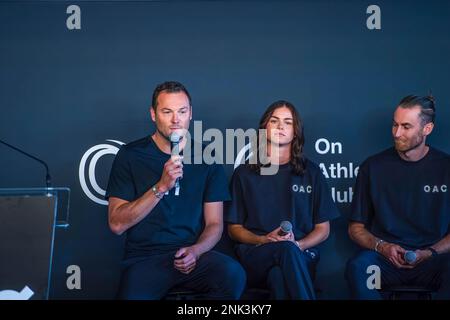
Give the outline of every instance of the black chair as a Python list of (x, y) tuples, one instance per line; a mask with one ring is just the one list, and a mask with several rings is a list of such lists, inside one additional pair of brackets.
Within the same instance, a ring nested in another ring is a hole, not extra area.
[(389, 286), (380, 290), (383, 295), (387, 295), (387, 299), (392, 300), (432, 300), (432, 297), (434, 290), (421, 286)]
[[(174, 288), (170, 290), (168, 294), (166, 295), (165, 300), (202, 300), (206, 298), (205, 294), (200, 292), (196, 292), (192, 290), (180, 286)], [(241, 300), (266, 300), (270, 299), (271, 294), (269, 290), (265, 288), (251, 288), (247, 287), (244, 291), (241, 297)], [(281, 269), (275, 267), (269, 272), (273, 272), (275, 277), (280, 276)]]
[[(181, 287), (176, 287), (171, 289), (165, 297), (164, 300), (178, 300), (176, 301), (185, 300), (204, 300), (208, 298), (204, 293), (198, 292), (188, 289)], [(246, 288), (242, 296), (241, 295), (241, 300), (266, 300), (270, 298), (270, 291), (266, 289), (260, 288)]]
[[(170, 290), (166, 296), (165, 296), (164, 300), (174, 300), (178, 301), (187, 300), (203, 300), (208, 297), (203, 293), (194, 291), (190, 289), (185, 288), (181, 287), (176, 287)], [(240, 299), (241, 300), (269, 300), (271, 297), (271, 293), (268, 289), (264, 288), (255, 288), (247, 287), (244, 291)], [(316, 287), (315, 290), (318, 297), (322, 291)]]
[(176, 287), (169, 291), (169, 293), (165, 296), (163, 300), (174, 300), (178, 301), (183, 300), (201, 300), (205, 299), (204, 294), (188, 289), (181, 287)]

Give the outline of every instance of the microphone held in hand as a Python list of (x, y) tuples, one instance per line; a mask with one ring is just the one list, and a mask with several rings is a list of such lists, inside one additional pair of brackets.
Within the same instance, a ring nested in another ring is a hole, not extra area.
[[(174, 156), (178, 156), (180, 151), (179, 148), (179, 143), (181, 139), (181, 136), (175, 132), (174, 132), (170, 134), (169, 138), (171, 145), (171, 155)], [(177, 178), (175, 184), (175, 195), (179, 195), (180, 186), (179, 179), (180, 178)]]
[(171, 145), (171, 154), (172, 156), (177, 155), (178, 157), (179, 153), (179, 143), (181, 139), (181, 137), (178, 133), (174, 132), (170, 134), (169, 138)]
[(280, 229), (278, 233), (279, 236), (284, 236), (291, 232), (292, 230), (292, 225), (290, 221), (282, 221), (280, 225)]
[(404, 259), (406, 262), (406, 263), (411, 265), (415, 263), (417, 258), (417, 256), (415, 252), (413, 251), (406, 251), (404, 255)]

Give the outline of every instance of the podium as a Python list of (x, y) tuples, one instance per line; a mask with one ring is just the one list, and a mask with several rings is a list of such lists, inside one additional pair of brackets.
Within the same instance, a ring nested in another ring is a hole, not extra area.
[(55, 229), (56, 227), (68, 228), (70, 188), (34, 188), (32, 189), (0, 189), (0, 300), (40, 300), (49, 298)]

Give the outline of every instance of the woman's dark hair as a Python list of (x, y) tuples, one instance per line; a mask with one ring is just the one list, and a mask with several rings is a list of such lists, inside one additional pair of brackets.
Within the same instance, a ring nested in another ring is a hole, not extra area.
[[(293, 168), (293, 172), (297, 175), (303, 175), (305, 170), (305, 164), (303, 152), (304, 141), (304, 131), (303, 122), (294, 105), (286, 100), (280, 100), (271, 104), (264, 113), (259, 123), (259, 129), (266, 129), (267, 124), (272, 116), (275, 110), (282, 107), (288, 108), (292, 114), (293, 120), (294, 137), (291, 143), (291, 153), (290, 162)], [(254, 152), (256, 159), (255, 163), (249, 165), (252, 170), (260, 172), (260, 168), (269, 164), (262, 164), (259, 155), (260, 143), (258, 134), (257, 144), (257, 148)]]

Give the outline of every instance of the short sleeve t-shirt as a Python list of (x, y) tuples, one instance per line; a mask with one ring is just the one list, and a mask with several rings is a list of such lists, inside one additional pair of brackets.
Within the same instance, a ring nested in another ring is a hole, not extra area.
[[(180, 181), (180, 190), (179, 195), (175, 195), (175, 188), (171, 189), (144, 219), (132, 227), (127, 232), (125, 258), (169, 252), (195, 243), (204, 228), (204, 220), (203, 203), (208, 202), (215, 202), (226, 201), (230, 199), (227, 180), (223, 167), (216, 164), (208, 165), (203, 163), (199, 164), (194, 164), (194, 154), (192, 151), (190, 165), (184, 161), (183, 172), (183, 177)], [(159, 149), (151, 137), (147, 137), (123, 146), (117, 154), (113, 164), (106, 193), (106, 198), (115, 197), (131, 202), (139, 198), (160, 180), (164, 165), (169, 159), (170, 155), (163, 152)], [(192, 147), (195, 142), (191, 141)]]
[(364, 223), (367, 229), (376, 236), (386, 241), (398, 244), (408, 249), (415, 249), (427, 247), (436, 243), (449, 232), (450, 216), (450, 199), (448, 187), (450, 180), (450, 159), (449, 155), (430, 147), (428, 152), (421, 160), (414, 162), (405, 161), (398, 154), (396, 150), (392, 147), (367, 159), (360, 167), (356, 183), (352, 207), (351, 221)]
[(293, 232), (296, 239), (301, 239), (313, 230), (315, 225), (324, 222), (331, 220), (339, 216), (338, 210), (332, 199), (330, 190), (319, 167), (311, 161), (305, 159), (305, 173), (301, 176), (294, 173), (291, 163), (279, 166), (279, 171), (274, 175), (262, 175), (252, 169), (247, 165), (241, 165), (234, 172), (231, 183), (232, 201), (228, 204), (225, 216), (227, 222), (233, 224), (240, 224), (257, 235), (264, 235), (279, 227), (281, 222), (285, 220), (290, 221), (293, 226)]

